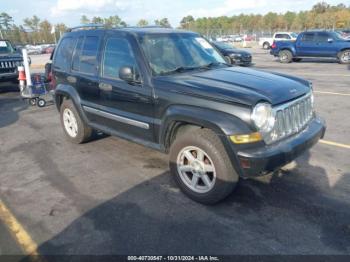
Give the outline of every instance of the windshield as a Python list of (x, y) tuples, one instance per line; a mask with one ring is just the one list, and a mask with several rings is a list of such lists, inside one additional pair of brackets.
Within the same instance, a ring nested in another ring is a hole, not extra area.
[(333, 37), (337, 40), (346, 40), (346, 37), (339, 32), (335, 31), (333, 33)]
[(12, 53), (14, 50), (10, 42), (8, 41), (0, 40), (0, 53)]
[(212, 66), (220, 66), (225, 64), (225, 61), (221, 55), (203, 38), (196, 35), (184, 34), (155, 34), (153, 35), (149, 35), (141, 36), (139, 40), (143, 50), (146, 56), (154, 74), (157, 75), (161, 75), (184, 72), (184, 71), (202, 68), (208, 68)]
[(218, 47), (222, 49), (234, 49), (235, 47), (227, 43), (221, 42), (216, 42), (218, 41), (214, 42), (214, 44)]

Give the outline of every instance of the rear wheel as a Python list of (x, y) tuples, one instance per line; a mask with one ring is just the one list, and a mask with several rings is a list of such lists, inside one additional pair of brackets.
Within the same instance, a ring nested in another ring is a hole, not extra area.
[(92, 136), (93, 130), (88, 126), (84, 123), (74, 105), (71, 100), (65, 99), (62, 104), (60, 109), (61, 123), (67, 138), (72, 142), (79, 144), (88, 141)]
[(263, 44), (263, 49), (268, 50), (266, 49), (270, 49), (270, 43), (266, 42)]
[(342, 64), (350, 64), (350, 49), (346, 50), (345, 50), (339, 53), (338, 58), (339, 58), (339, 62)]
[(279, 61), (282, 63), (289, 63), (291, 62), (293, 57), (292, 58), (292, 53), (288, 50), (283, 50), (279, 52)]
[(227, 197), (233, 190), (238, 182), (239, 176), (235, 171), (224, 147), (219, 137), (212, 131), (208, 129), (201, 129), (194, 131), (189, 131), (176, 138), (171, 147), (170, 152), (170, 168), (171, 172), (174, 176), (177, 183), (183, 192), (192, 199), (203, 204), (213, 204)]

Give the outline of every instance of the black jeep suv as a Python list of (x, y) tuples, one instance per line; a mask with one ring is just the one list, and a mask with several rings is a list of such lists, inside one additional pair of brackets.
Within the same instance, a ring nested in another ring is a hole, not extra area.
[(230, 194), (237, 184), (239, 177), (247, 178), (266, 174), (277, 169), (291, 161), (322, 138), (325, 132), (324, 122), (317, 117), (313, 109), (312, 87), (309, 82), (299, 78), (227, 65), (224, 59), (206, 40), (196, 33), (165, 28), (156, 28), (134, 28), (73, 30), (62, 37), (55, 52), (52, 68), (56, 87), (55, 98), (64, 131), (69, 140), (75, 143), (82, 143), (90, 139), (95, 130), (121, 137), (170, 154), (170, 169), (181, 189), (191, 198), (201, 203), (210, 204), (217, 202)]
[(18, 77), (17, 67), (23, 63), (23, 58), (20, 52), (14, 47), (13, 46), (10, 41), (6, 40), (1, 40), (0, 38), (0, 81), (13, 81), (17, 79)]

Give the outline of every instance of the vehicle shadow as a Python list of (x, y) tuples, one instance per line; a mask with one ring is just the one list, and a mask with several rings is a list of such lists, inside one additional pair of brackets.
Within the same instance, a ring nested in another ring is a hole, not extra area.
[(27, 108), (28, 108), (28, 104), (24, 101), (18, 97), (14, 96), (9, 96), (11, 97), (3, 96), (5, 97), (0, 96), (0, 128), (10, 125), (16, 122), (19, 118), (19, 113)]
[(331, 187), (325, 169), (309, 163), (310, 154), (306, 153), (296, 161), (296, 165), (293, 169), (277, 173), (271, 176), (256, 180), (243, 180), (233, 194), (222, 203), (212, 206), (204, 206), (190, 200), (180, 192), (167, 171), (154, 178), (133, 187), (121, 194), (93, 208), (74, 221), (55, 237), (40, 245), (39, 250), (42, 255), (67, 254), (103, 255), (110, 254), (201, 254), (223, 255), (228, 254), (350, 254), (350, 206), (348, 201), (330, 196), (329, 191), (344, 183), (349, 184), (349, 174), (344, 174), (343, 178)]
[(17, 81), (16, 83), (14, 82), (0, 82), (0, 94), (2, 93), (15, 92), (19, 92), (19, 87)]

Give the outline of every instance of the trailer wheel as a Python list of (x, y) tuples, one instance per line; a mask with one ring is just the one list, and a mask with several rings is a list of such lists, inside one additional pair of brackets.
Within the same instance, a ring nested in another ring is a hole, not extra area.
[(29, 98), (29, 103), (31, 106), (35, 106), (37, 103), (37, 99), (35, 98), (31, 98), (30, 100)]
[(38, 107), (45, 107), (46, 103), (47, 102), (43, 99), (38, 99), (37, 103)]

